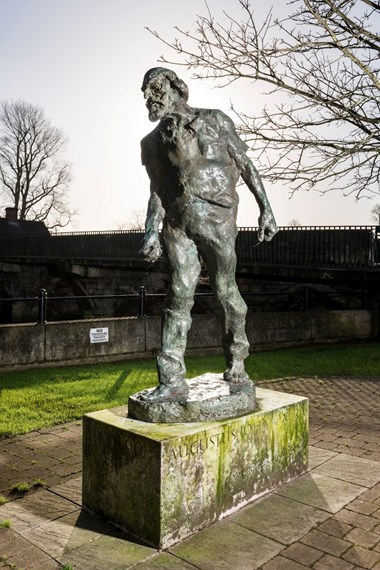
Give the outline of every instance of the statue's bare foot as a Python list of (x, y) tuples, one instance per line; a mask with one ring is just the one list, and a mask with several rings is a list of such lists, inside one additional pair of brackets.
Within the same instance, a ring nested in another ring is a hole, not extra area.
[(143, 400), (150, 403), (171, 402), (182, 401), (187, 399), (189, 393), (189, 389), (185, 381), (179, 383), (164, 385), (166, 384), (161, 384), (147, 394), (142, 396)]
[(247, 373), (245, 372), (244, 363), (243, 361), (235, 361), (224, 373), (223, 377), (225, 381), (236, 384), (246, 384), (251, 381)]

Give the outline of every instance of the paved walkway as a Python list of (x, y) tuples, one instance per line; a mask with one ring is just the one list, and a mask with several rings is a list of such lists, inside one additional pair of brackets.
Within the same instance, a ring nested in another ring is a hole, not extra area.
[[(119, 530), (81, 511), (81, 422), (76, 422), (0, 441), (0, 495), (12, 499), (0, 507), (0, 524), (7, 520), (12, 521), (12, 527), (0, 529), (0, 568), (48, 570), (119, 570), (133, 568), (137, 570), (250, 570), (260, 568), (264, 570), (299, 570), (307, 568), (318, 570), (380, 569), (380, 379), (297, 379), (266, 384), (268, 388), (309, 396), (310, 402), (310, 468), (308, 473), (164, 552), (157, 553), (154, 549), (138, 543)], [(26, 481), (33, 489), (20, 499), (9, 493), (10, 485)], [(38, 487), (38, 479), (45, 482), (44, 488)]]

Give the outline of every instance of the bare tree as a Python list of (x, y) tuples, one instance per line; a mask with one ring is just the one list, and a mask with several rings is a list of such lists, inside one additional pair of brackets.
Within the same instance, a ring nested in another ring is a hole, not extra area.
[(371, 215), (371, 222), (375, 223), (376, 225), (380, 225), (380, 203), (378, 204), (377, 204), (372, 208), (370, 213)]
[(262, 23), (257, 22), (248, 0), (237, 0), (242, 11), (242, 20), (237, 20), (226, 14), (224, 22), (218, 23), (210, 12), (198, 18), (193, 33), (176, 28), (179, 35), (174, 41), (166, 41), (155, 31), (149, 30), (181, 57), (171, 62), (161, 56), (161, 62), (180, 64), (194, 71), (195, 78), (216, 80), (220, 88), (236, 81), (258, 82), (269, 87), (266, 97), (266, 106), (257, 117), (234, 110), (240, 119), (240, 130), (254, 149), (261, 166), (260, 174), (272, 181), (285, 180), (293, 191), (301, 189), (317, 189), (322, 192), (338, 189), (358, 197), (378, 192), (379, 177), (380, 119), (379, 75), (380, 37), (375, 26), (380, 14), (380, 0), (293, 0), (288, 3), (295, 12), (285, 19), (275, 19), (270, 11)]
[(20, 220), (44, 221), (49, 228), (66, 226), (72, 219), (74, 212), (69, 209), (67, 202), (67, 190), (71, 178), (69, 164), (61, 160), (61, 154), (66, 143), (66, 139), (61, 131), (52, 125), (45, 115), (42, 109), (24, 101), (11, 102), (3, 101), (0, 106), (0, 192), (7, 205), (11, 205), (17, 208)]
[(141, 208), (142, 209), (131, 209), (128, 214), (126, 220), (118, 224), (117, 226), (119, 230), (144, 231), (145, 226), (146, 210)]
[(298, 219), (294, 218), (290, 220), (289, 219), (288, 226), (293, 227), (300, 227), (302, 225), (300, 221)]

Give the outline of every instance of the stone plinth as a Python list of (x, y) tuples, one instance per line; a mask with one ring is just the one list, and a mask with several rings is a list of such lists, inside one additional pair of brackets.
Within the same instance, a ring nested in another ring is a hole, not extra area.
[(260, 495), (283, 484), (306, 470), (308, 437), (308, 399), (301, 397), (258, 388), (256, 394), (258, 411), (234, 419), (184, 424), (152, 424), (125, 417), (127, 408), (99, 411), (85, 415), (83, 425), (83, 505), (89, 510), (118, 525), (136, 537), (157, 548), (166, 548), (229, 514)]
[(155, 403), (144, 400), (144, 396), (151, 393), (154, 389), (147, 389), (130, 396), (128, 403), (128, 417), (142, 421), (160, 423), (182, 423), (219, 420), (239, 416), (254, 411), (256, 406), (255, 393), (255, 384), (250, 380), (236, 384), (224, 381), (222, 374), (207, 373), (187, 381), (189, 394), (185, 401), (179, 402), (163, 402)]

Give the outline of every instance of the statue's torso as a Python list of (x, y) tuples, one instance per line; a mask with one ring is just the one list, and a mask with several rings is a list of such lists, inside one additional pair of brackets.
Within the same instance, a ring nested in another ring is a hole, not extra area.
[(159, 125), (142, 141), (142, 157), (153, 186), (160, 198), (166, 213), (178, 219), (184, 210), (188, 212), (193, 203), (206, 202), (208, 208), (213, 204), (217, 209), (222, 208), (236, 209), (238, 198), (236, 191), (236, 184), (240, 174), (229, 150), (232, 135), (243, 145), (234, 130), (231, 134), (223, 126), (221, 119), (222, 113), (218, 111), (198, 109), (191, 118), (173, 114), (160, 121)]

